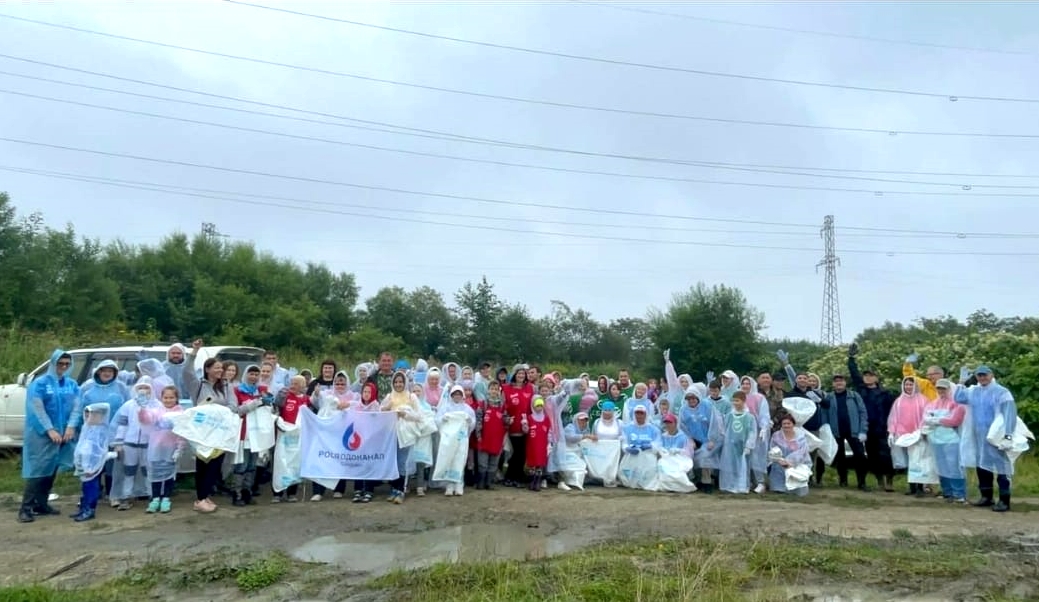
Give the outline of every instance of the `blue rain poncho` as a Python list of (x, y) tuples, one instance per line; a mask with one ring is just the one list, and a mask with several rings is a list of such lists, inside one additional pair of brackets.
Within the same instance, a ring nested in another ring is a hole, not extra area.
[(749, 493), (749, 483), (748, 458), (757, 442), (757, 427), (753, 415), (745, 410), (741, 412), (733, 411), (730, 415), (724, 418), (725, 426), (725, 433), (719, 463), (719, 488), (730, 493)]
[(712, 404), (717, 411), (721, 415), (723, 419), (732, 414), (733, 410), (732, 404), (729, 398), (722, 396), (716, 399), (709, 397), (705, 400)]
[(660, 440), (661, 449), (669, 451), (677, 451), (682, 453), (687, 456), (692, 457), (691, 445), (687, 436), (681, 430), (677, 430), (673, 435), (669, 434), (665, 431), (661, 431)]
[(625, 423), (622, 429), (624, 439), (623, 444), (623, 451), (626, 453), (639, 453), (645, 451), (650, 451), (660, 446), (660, 432), (658, 428), (647, 421), (641, 425), (634, 423)]
[(131, 397), (130, 387), (116, 377), (107, 382), (102, 382), (99, 376), (100, 371), (105, 368), (110, 368), (118, 374), (118, 368), (114, 360), (102, 360), (95, 369), (92, 378), (84, 383), (81, 388), (81, 403), (82, 407), (102, 403), (107, 404), (110, 408), (107, 415), (110, 423), (114, 425), (114, 419), (118, 411), (125, 401)]
[(711, 403), (700, 400), (700, 389), (693, 384), (686, 391), (686, 396), (696, 397), (697, 403), (696, 407), (690, 407), (688, 401), (684, 401), (678, 416), (680, 430), (696, 445), (694, 460), (696, 467), (702, 469), (715, 469), (719, 468), (718, 459), (724, 432), (724, 426), (720, 415)]
[(623, 422), (629, 423), (634, 421), (634, 411), (636, 407), (642, 407), (646, 409), (648, 420), (655, 415), (655, 407), (652, 401), (648, 399), (645, 393), (640, 397), (636, 396), (638, 392), (647, 390), (645, 383), (637, 383), (634, 387), (632, 396), (628, 398), (624, 401), (621, 418)]
[[(57, 361), (65, 352), (58, 348), (52, 353), (46, 373), (33, 380), (27, 388), (23, 450), (22, 477), (26, 479), (53, 476), (59, 469), (68, 470), (73, 468), (75, 442), (53, 443), (47, 432), (53, 429), (63, 436), (67, 428), (78, 428), (81, 423), (80, 389), (75, 380), (67, 376), (57, 377)], [(65, 374), (72, 374), (75, 366), (71, 363)]]
[(994, 379), (987, 386), (958, 387), (955, 396), (955, 402), (969, 406), (969, 432), (962, 432), (962, 456), (964, 467), (969, 468), (974, 467), (1010, 477), (1014, 471), (1014, 465), (1006, 453), (988, 442), (987, 435), (997, 415), (1003, 415), (1005, 435), (1013, 435), (1017, 420), (1017, 412), (1015, 400), (1009, 390), (999, 384)]
[(111, 408), (107, 403), (98, 403), (85, 406), (84, 411), (84, 422), (74, 452), (75, 475), (85, 482), (93, 479), (103, 470), (108, 458), (109, 448), (112, 438), (109, 424)]
[(692, 377), (685, 373), (678, 375), (671, 361), (666, 359), (665, 364), (665, 376), (668, 387), (667, 395), (673, 412), (684, 405), (684, 395), (687, 390), (693, 383)]

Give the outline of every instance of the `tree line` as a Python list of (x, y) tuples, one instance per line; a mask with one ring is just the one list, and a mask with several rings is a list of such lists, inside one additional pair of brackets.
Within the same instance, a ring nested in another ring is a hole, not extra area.
[[(794, 365), (824, 373), (840, 369), (843, 352), (806, 341), (768, 340), (764, 335), (765, 317), (734, 287), (699, 284), (675, 295), (664, 308), (650, 308), (645, 315), (602, 321), (562, 300), (552, 300), (550, 314), (535, 317), (527, 307), (501, 298), (486, 278), (468, 282), (448, 298), (431, 286), (381, 288), (363, 300), (354, 276), (313, 263), (302, 265), (257, 250), (252, 244), (174, 233), (154, 245), (133, 245), (120, 241), (108, 243), (78, 238), (72, 225), (54, 229), (38, 214), (19, 217), (8, 195), (0, 193), (0, 271), (6, 284), (0, 288), (0, 332), (76, 333), (78, 342), (93, 337), (99, 343), (187, 340), (197, 336), (223, 344), (245, 344), (299, 353), (316, 360), (329, 356), (344, 360), (367, 360), (385, 349), (407, 358), (425, 357), (469, 363), (531, 361), (562, 369), (611, 372), (625, 366), (643, 378), (661, 376), (663, 349), (671, 349), (678, 370), (700, 377), (708, 370), (732, 369), (742, 373), (780, 369), (773, 352), (786, 348)], [(952, 370), (967, 361), (991, 363), (997, 371), (1016, 372), (1022, 384), (1039, 382), (1039, 318), (999, 318), (981, 309), (963, 322), (951, 317), (918, 320), (910, 324), (890, 323), (866, 330), (855, 339), (863, 348), (863, 356), (891, 380), (897, 379), (902, 358), (913, 350), (921, 354), (921, 362), (938, 363)]]

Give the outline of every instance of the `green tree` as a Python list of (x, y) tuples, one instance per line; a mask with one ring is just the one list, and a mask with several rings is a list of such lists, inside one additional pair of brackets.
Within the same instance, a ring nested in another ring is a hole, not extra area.
[(466, 282), (460, 290), (455, 293), (455, 312), (460, 322), (455, 354), (468, 363), (474, 363), (497, 355), (496, 343), (500, 338), (497, 328), (505, 307), (494, 291), (493, 287), (484, 276), (475, 286), (470, 282)]
[(679, 372), (688, 372), (699, 378), (706, 372), (732, 369), (741, 375), (753, 367), (753, 360), (761, 351), (760, 332), (764, 325), (763, 315), (750, 305), (739, 290), (722, 285), (711, 287), (699, 282), (687, 292), (676, 294), (666, 311), (651, 310), (647, 318), (656, 353), (671, 348), (671, 358)]

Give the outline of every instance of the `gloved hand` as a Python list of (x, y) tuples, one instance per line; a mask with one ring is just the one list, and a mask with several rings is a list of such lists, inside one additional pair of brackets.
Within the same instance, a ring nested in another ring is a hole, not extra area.
[(964, 384), (970, 377), (972, 372), (971, 369), (966, 366), (961, 366), (959, 374), (959, 383)]
[(665, 361), (666, 362), (670, 361), (670, 349), (666, 349), (663, 353), (663, 357)]
[(114, 460), (117, 458), (118, 454), (114, 451), (110, 451), (106, 453), (105, 457), (106, 461), (110, 460)]
[(270, 454), (269, 450), (265, 450), (258, 454), (258, 463), (261, 465), (265, 465), (269, 462), (270, 458)]
[(751, 455), (752, 451), (753, 450), (749, 448), (745, 448), (744, 452), (744, 456), (748, 456)]
[(858, 352), (858, 344), (853, 342), (849, 347), (848, 350), (848, 357), (852, 358), (856, 356)]
[(814, 391), (808, 391), (806, 394), (806, 398), (807, 398), (817, 403), (821, 402), (821, 397)]
[(631, 454), (632, 455), (636, 455), (640, 453), (640, 449), (635, 446), (631, 446), (625, 449), (625, 453)]
[(181, 454), (181, 450), (179, 449), (175, 449), (171, 455), (171, 459), (173, 463), (177, 463), (179, 459)]
[(784, 366), (789, 364), (789, 354), (781, 349), (776, 351), (776, 356)]
[(639, 447), (643, 451), (647, 451), (651, 449), (652, 449), (652, 444), (648, 442), (642, 442)]
[(867, 440), (867, 436), (865, 433), (861, 433), (858, 435), (858, 439), (861, 443), (865, 444)]
[(914, 352), (907, 357), (906, 356), (905, 362), (910, 364), (914, 364), (919, 360), (918, 355)]
[(893, 434), (889, 434), (888, 437), (887, 441), (890, 448), (896, 447), (895, 446), (896, 437)]
[(135, 358), (139, 361), (143, 361), (149, 358), (148, 357), (148, 356), (144, 349), (141, 349), (135, 353)]
[(273, 405), (274, 399), (274, 395), (269, 392), (262, 394), (261, 399), (261, 404), (269, 406)]
[(710, 385), (710, 383), (714, 381), (715, 377), (715, 373), (712, 371), (708, 371), (706, 374), (706, 379), (707, 383), (706, 384)]
[(760, 441), (764, 442), (768, 441), (770, 433), (769, 429), (765, 428), (761, 428), (759, 431), (759, 437)]

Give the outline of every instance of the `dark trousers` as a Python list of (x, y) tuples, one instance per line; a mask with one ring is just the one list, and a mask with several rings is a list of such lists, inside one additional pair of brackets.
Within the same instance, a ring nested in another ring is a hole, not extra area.
[(195, 480), (196, 496), (199, 501), (209, 498), (215, 489), (223, 480), (222, 467), (224, 459), (224, 454), (207, 462), (196, 457), (195, 464)]
[(171, 498), (174, 487), (175, 481), (174, 477), (163, 481), (151, 483), (151, 495), (153, 499)]
[(879, 480), (886, 478), (890, 478), (894, 476), (894, 471), (891, 458), (891, 451), (888, 445), (886, 434), (872, 434), (868, 436), (865, 448), (869, 470)]
[(80, 503), (80, 510), (96, 510), (99, 501), (101, 497), (101, 488), (103, 477), (103, 472), (88, 481), (82, 482), (82, 495)]
[[(378, 484), (378, 481), (362, 480), (354, 480), (354, 489), (355, 493), (373, 493), (375, 488)], [(339, 482), (345, 485), (345, 481), (341, 481)]]
[[(324, 495), (328, 489), (322, 485), (318, 483), (313, 483), (313, 490), (314, 494), (319, 495)], [(339, 480), (335, 486), (334, 491), (341, 494), (345, 493), (347, 481), (345, 480)]]
[(992, 498), (993, 492), (993, 485), (994, 475), (998, 488), (998, 492), (1000, 496), (1009, 496), (1011, 493), (1010, 481), (1007, 475), (1001, 474), (996, 475), (988, 470), (977, 468), (976, 471), (978, 479), (980, 492), (982, 498)]
[(520, 483), (526, 482), (527, 478), (525, 470), (526, 448), (526, 435), (516, 436), (510, 436), (509, 440), (512, 446), (512, 453), (509, 458), (507, 468), (504, 476), (504, 480)]
[(865, 452), (863, 444), (857, 437), (847, 437), (841, 436), (837, 438), (838, 448), (838, 454), (834, 461), (834, 465), (838, 472), (839, 480), (842, 483), (847, 483), (849, 466), (848, 465), (849, 461), (846, 455), (846, 450), (849, 446), (853, 455), (851, 461), (852, 467), (856, 474), (857, 484), (863, 487), (866, 483), (867, 468)]
[(57, 474), (56, 472), (50, 476), (25, 479), (25, 487), (23, 493), (22, 508), (30, 512), (41, 511), (48, 506), (48, 498), (51, 492)]

